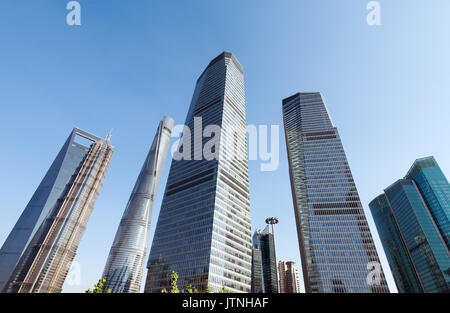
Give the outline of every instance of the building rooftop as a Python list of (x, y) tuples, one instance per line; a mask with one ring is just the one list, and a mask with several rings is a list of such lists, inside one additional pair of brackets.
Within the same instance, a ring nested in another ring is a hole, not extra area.
[(414, 177), (422, 168), (437, 166), (437, 162), (433, 156), (427, 156), (429, 157), (420, 158), (415, 160), (415, 161), (407, 173), (405, 177), (405, 179), (410, 179)]
[(211, 66), (223, 59), (226, 58), (231, 58), (234, 63), (241, 72), (242, 73), (244, 72), (242, 66), (234, 55), (234, 54), (230, 52), (225, 51), (223, 52), (213, 59), (212, 59), (208, 65), (199, 77), (197, 81), (201, 79), (201, 78)]

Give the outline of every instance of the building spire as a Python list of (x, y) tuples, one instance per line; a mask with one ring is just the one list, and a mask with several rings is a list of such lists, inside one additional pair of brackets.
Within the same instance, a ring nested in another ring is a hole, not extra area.
[(106, 138), (107, 141), (111, 141), (110, 140), (112, 136), (113, 129), (111, 128)]

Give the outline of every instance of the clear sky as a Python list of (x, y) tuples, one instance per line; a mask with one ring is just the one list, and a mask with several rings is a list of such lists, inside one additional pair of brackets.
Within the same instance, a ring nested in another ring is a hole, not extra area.
[[(0, 245), (5, 240), (72, 128), (76, 126), (101, 136), (113, 129), (112, 141), (116, 148), (107, 176), (75, 258), (82, 268), (80, 285), (65, 286), (64, 292), (83, 292), (100, 278), (115, 233), (130, 193), (162, 116), (169, 115), (179, 124), (184, 123), (196, 80), (210, 60), (225, 50), (233, 52), (245, 69), (247, 124), (282, 125), (281, 100), (297, 92), (322, 91), (335, 125), (338, 129), (390, 283), (391, 290), (395, 290), (367, 204), (386, 187), (405, 174), (416, 158), (434, 155), (446, 175), (450, 175), (450, 57), (450, 2), (446, 0), (381, 0), (382, 26), (369, 26), (366, 22), (368, 0), (245, 0), (214, 1), (210, 0), (108, 0), (81, 0), (83, 25), (70, 27), (66, 23), (66, 0), (2, 0), (0, 4), (0, 215)], [(276, 228), (277, 257), (281, 260), (300, 261), (283, 132), (280, 127), (280, 166), (276, 172), (260, 172), (259, 161), (250, 161), (250, 187), (253, 230), (263, 227), (267, 216), (278, 216), (281, 222)], [(152, 218), (151, 242), (170, 165), (168, 158)]]

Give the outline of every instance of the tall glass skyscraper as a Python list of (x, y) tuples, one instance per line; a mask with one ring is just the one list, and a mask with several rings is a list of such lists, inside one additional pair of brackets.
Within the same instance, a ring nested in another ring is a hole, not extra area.
[[(209, 285), (213, 292), (225, 286), (232, 292), (250, 292), (252, 250), (249, 192), (244, 85), (243, 69), (233, 54), (224, 52), (211, 61), (198, 80), (186, 120), (186, 126), (178, 151), (184, 155), (183, 159), (173, 159), (148, 261), (148, 271), (145, 292), (158, 292), (170, 286), (170, 275), (173, 270), (179, 274), (178, 285), (182, 288), (191, 283), (202, 292)], [(210, 132), (214, 125), (221, 128), (219, 136)], [(212, 146), (213, 137), (218, 141)]]
[(414, 180), (414, 181), (424, 200), (440, 232), (442, 237), (446, 244), (448, 249), (450, 250), (450, 185), (447, 179), (433, 156), (416, 160), (404, 178)]
[(251, 293), (263, 293), (264, 291), (263, 269), (262, 264), (262, 253), (259, 238), (255, 237), (256, 235), (255, 233), (253, 237), (252, 257), (251, 280)]
[(165, 117), (159, 124), (155, 137), (135, 185), (118, 228), (102, 277), (106, 279), (104, 289), (110, 289), (114, 293), (136, 293), (140, 291), (142, 276), (144, 269), (150, 226), (154, 203), (159, 184), (170, 143), (170, 139), (173, 126), (173, 119)]
[(4, 244), (0, 252), (0, 269), (3, 292), (23, 293), (30, 292), (60, 292), (71, 263), (73, 259), (102, 184), (113, 152), (113, 148), (109, 138), (103, 139), (78, 129), (74, 129), (53, 163)]
[(376, 293), (389, 292), (372, 237), (337, 129), (333, 125), (322, 97), (321, 93), (298, 93), (284, 100), (282, 105), (292, 193), (306, 292), (351, 293), (375, 292)]
[(269, 232), (269, 226), (266, 226), (263, 231), (256, 231), (253, 236), (253, 248), (254, 256), (253, 263), (254, 273), (252, 270), (252, 292), (259, 293), (257, 292), (268, 293), (278, 293), (278, 283), (277, 268), (274, 236)]
[(416, 160), (404, 179), (399, 180), (390, 186), (379, 196), (370, 203), (376, 225), (379, 230), (381, 240), (387, 256), (398, 288), (400, 292), (450, 292), (450, 254), (448, 246), (446, 227), (449, 223), (450, 201), (450, 187), (433, 156)]
[(383, 194), (374, 199), (369, 205), (374, 220), (377, 227), (379, 236), (383, 246), (385, 253), (399, 293), (418, 293), (423, 292), (423, 288), (417, 275), (412, 260), (411, 260), (407, 249), (403, 242), (402, 236), (398, 228), (397, 223), (388, 203), (387, 197)]

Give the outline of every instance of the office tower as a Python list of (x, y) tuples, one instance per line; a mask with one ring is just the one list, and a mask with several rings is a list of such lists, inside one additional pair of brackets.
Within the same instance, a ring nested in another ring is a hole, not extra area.
[[(210, 62), (198, 79), (186, 120), (178, 151), (173, 158), (147, 265), (148, 269), (145, 292), (160, 292), (164, 288), (170, 289), (170, 276), (172, 271), (179, 273), (178, 285), (181, 289), (192, 283), (199, 291), (204, 291), (208, 285), (213, 293), (225, 286), (232, 292), (250, 292), (251, 278), (251, 259), (252, 253), (246, 127), (243, 69), (233, 54), (224, 52)], [(215, 128), (214, 134), (208, 131)]]
[(254, 238), (253, 242), (252, 253), (252, 257), (251, 280), (251, 292), (254, 293), (263, 293), (264, 291), (263, 269), (262, 266), (262, 255), (259, 240), (255, 243), (256, 240)]
[(113, 152), (113, 148), (110, 142), (110, 136), (104, 139), (92, 135), (79, 129), (74, 129), (61, 150), (27, 206), (3, 246), (1, 255), (2, 275), (5, 279), (3, 292), (18, 293), (51, 293), (60, 292), (71, 263), (73, 259), (102, 184)]
[(415, 293), (424, 292), (415, 270), (414, 265), (411, 260), (407, 248), (404, 246), (402, 237), (397, 225), (394, 215), (393, 215), (386, 198), (384, 194), (374, 199), (369, 205), (374, 220), (377, 227), (379, 236), (381, 241), (395, 282), (399, 293)]
[(105, 268), (102, 277), (107, 279), (103, 289), (110, 289), (114, 293), (137, 293), (140, 289), (142, 276), (148, 243), (148, 239), (153, 208), (159, 184), (170, 143), (170, 139), (173, 126), (173, 119), (166, 117), (159, 123), (157, 132), (128, 202), (124, 213), (113, 242)]
[(299, 280), (298, 275), (298, 271), (295, 265), (295, 262), (291, 261), (279, 261), (278, 265), (279, 287), (280, 293), (300, 293)]
[(348, 293), (389, 292), (372, 237), (369, 228), (338, 132), (332, 122), (320, 93), (298, 93), (284, 100), (282, 105), (291, 184), (303, 274), (306, 292)]
[(450, 249), (450, 185), (448, 181), (435, 159), (431, 156), (416, 160), (406, 175), (405, 179), (410, 179), (414, 181), (434, 220), (446, 244), (448, 249)]
[[(251, 292), (274, 293), (278, 293), (278, 283), (276, 259), (275, 243), (273, 234), (269, 230), (268, 224), (263, 231), (255, 231), (253, 238), (253, 250), (256, 254), (256, 257), (253, 262), (256, 271), (252, 273), (252, 285), (255, 280), (255, 290)], [(258, 285), (260, 279), (262, 283), (260, 289)]]
[(416, 160), (406, 176), (385, 189), (384, 193), (373, 200), (369, 205), (373, 213), (375, 223), (378, 229), (383, 246), (389, 261), (396, 284), (399, 292), (450, 292), (450, 254), (445, 236), (448, 232), (445, 226), (449, 225), (450, 191), (449, 184), (434, 158), (429, 157)]

